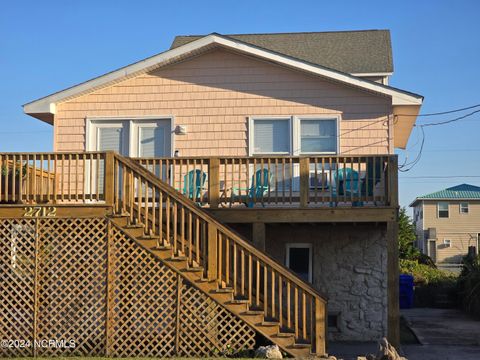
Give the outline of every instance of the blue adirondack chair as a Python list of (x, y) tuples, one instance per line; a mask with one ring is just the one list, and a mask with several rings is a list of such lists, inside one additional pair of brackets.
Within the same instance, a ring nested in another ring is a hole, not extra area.
[(184, 184), (182, 193), (188, 196), (188, 198), (194, 201), (199, 201), (201, 204), (201, 193), (204, 188), (205, 183), (206, 179), (206, 173), (198, 169), (194, 170), (190, 170), (184, 177)]
[[(347, 201), (351, 196), (359, 197), (361, 188), (360, 183), (361, 181), (358, 172), (350, 168), (340, 168), (333, 172), (333, 181), (332, 185), (334, 186), (332, 194), (332, 197), (336, 198), (336, 201), (330, 203), (330, 206), (337, 205), (340, 198), (344, 196)], [(359, 201), (353, 201), (351, 206), (363, 206), (363, 202)]]
[[(234, 193), (238, 193), (243, 190), (247, 192), (246, 196), (241, 196), (240, 201), (244, 203), (247, 207), (252, 208), (256, 202), (261, 202), (264, 196), (267, 195), (270, 188), (271, 177), (272, 177), (268, 170), (269, 169), (258, 169), (252, 177), (251, 188), (233, 188)], [(264, 207), (265, 205), (263, 202), (262, 204)]]

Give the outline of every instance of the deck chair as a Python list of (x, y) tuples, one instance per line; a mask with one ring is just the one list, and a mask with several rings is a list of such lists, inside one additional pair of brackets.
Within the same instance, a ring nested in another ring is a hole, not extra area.
[(194, 170), (190, 170), (184, 177), (184, 184), (182, 193), (188, 196), (188, 198), (201, 204), (201, 200), (202, 192), (205, 188), (204, 187), (206, 180), (206, 173), (198, 169)]
[[(332, 197), (336, 199), (336, 201), (330, 203), (330, 206), (337, 206), (339, 198), (344, 196), (347, 200), (353, 195), (359, 198), (361, 186), (360, 185), (361, 181), (358, 172), (350, 168), (339, 168), (333, 172), (333, 186)], [(351, 206), (363, 206), (363, 202), (359, 201), (353, 201)]]
[(372, 197), (374, 194), (374, 190), (377, 184), (381, 182), (382, 175), (384, 171), (384, 165), (383, 161), (371, 158), (367, 158), (367, 170), (366, 175), (362, 182), (361, 193), (366, 196)]
[[(270, 183), (272, 179), (272, 174), (269, 173), (268, 169), (259, 169), (252, 177), (251, 188), (234, 188), (232, 189), (236, 197), (239, 201), (244, 203), (247, 207), (252, 208), (255, 204), (255, 202), (262, 201), (265, 195), (267, 195), (270, 188)], [(243, 191), (247, 193), (246, 196), (239, 196), (240, 191)], [(261, 204), (265, 207), (264, 203)]]

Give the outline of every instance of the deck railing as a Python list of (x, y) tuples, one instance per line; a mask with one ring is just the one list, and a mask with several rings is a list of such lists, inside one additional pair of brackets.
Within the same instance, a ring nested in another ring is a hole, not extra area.
[(93, 202), (105, 200), (104, 195), (105, 160), (106, 154), (98, 152), (88, 153), (8, 153), (0, 154), (0, 203), (47, 203), (70, 202)]
[(287, 269), (219, 222), (193, 201), (172, 188), (132, 159), (115, 155), (113, 167), (106, 168), (106, 174), (114, 174), (107, 178), (107, 198), (113, 198), (114, 210), (116, 214), (128, 216), (129, 222), (133, 226), (141, 224), (147, 238), (158, 239), (158, 248), (171, 248), (172, 258), (185, 258), (189, 267), (203, 269), (205, 279), (218, 283), (219, 289), (231, 289), (235, 299), (248, 303), (250, 310), (262, 311), (267, 321), (274, 319), (279, 322), (283, 331), (294, 333), (297, 340), (312, 344), (314, 352), (324, 354), (326, 302), (318, 292)]
[[(377, 156), (332, 156), (286, 157), (271, 156), (257, 157), (163, 158), (135, 158), (139, 163), (169, 185), (201, 206), (213, 208), (246, 206), (251, 207), (287, 207), (386, 206), (396, 206), (395, 191), (390, 191), (392, 181), (397, 173), (396, 156), (381, 155)], [(65, 203), (104, 202), (106, 190), (105, 153), (97, 152), (81, 153), (12, 153), (0, 154), (0, 203)]]
[(389, 185), (397, 171), (396, 156), (387, 155), (369, 156), (333, 156), (287, 157), (272, 156), (258, 157), (167, 158), (136, 158), (139, 163), (176, 189), (200, 205), (215, 208), (219, 206), (230, 207), (245, 205), (249, 207), (260, 206), (297, 207), (344, 206), (386, 206), (393, 205)]

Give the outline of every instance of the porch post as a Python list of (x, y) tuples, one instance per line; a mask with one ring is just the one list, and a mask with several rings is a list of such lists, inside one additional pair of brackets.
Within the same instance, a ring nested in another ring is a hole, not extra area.
[(208, 168), (208, 193), (210, 205), (210, 208), (218, 208), (220, 200), (220, 163), (219, 158), (210, 158)]
[(106, 204), (114, 207), (114, 203), (115, 199), (114, 198), (115, 191), (114, 187), (115, 183), (114, 175), (115, 177), (114, 155), (114, 151), (109, 151), (105, 153), (105, 157), (104, 166), (105, 166), (104, 173), (104, 199)]

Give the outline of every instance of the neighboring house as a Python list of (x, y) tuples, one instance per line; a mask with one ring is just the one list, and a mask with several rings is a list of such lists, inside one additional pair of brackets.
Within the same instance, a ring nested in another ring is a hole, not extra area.
[(437, 265), (444, 267), (458, 267), (462, 260), (463, 256), (467, 255), (470, 247), (474, 247), (477, 255), (480, 247), (480, 187), (467, 184), (461, 184), (416, 198), (410, 205), (413, 209), (413, 219), (415, 224), (417, 237), (416, 246), (425, 254), (429, 255)]
[[(398, 344), (398, 286), (397, 227), (398, 201), (396, 148), (405, 148), (423, 100), (422, 96), (388, 85), (393, 65), (389, 30), (360, 31), (310, 33), (180, 36), (175, 39), (170, 50), (24, 105), (25, 113), (54, 126), (54, 152), (75, 152), (66, 168), (60, 160), (50, 168), (60, 169), (61, 192), (68, 188), (67, 200), (104, 199), (108, 203), (108, 185), (116, 188), (115, 198), (136, 192), (126, 203), (115, 202), (115, 214), (148, 193), (151, 198), (142, 202), (146, 206), (156, 199), (152, 190), (146, 192), (128, 179), (133, 170), (112, 172), (86, 159), (82, 152), (113, 150), (127, 157), (155, 158), (138, 160), (168, 185), (193, 199), (197, 204), (199, 214), (209, 214), (244, 236), (261, 252), (270, 256), (328, 297), (328, 333), (333, 340), (373, 341), (386, 335)], [(265, 316), (278, 317), (277, 306), (297, 306), (297, 298), (284, 297), (282, 286), (273, 292), (273, 309), (265, 309)], [(227, 261), (227, 267), (241, 268), (241, 274), (249, 268), (242, 249), (242, 258)], [(282, 282), (268, 279), (266, 275), (258, 291)], [(219, 287), (233, 281), (220, 270)], [(256, 275), (250, 271), (246, 284), (259, 280), (260, 267)], [(135, 216), (148, 218), (148, 207), (143, 215), (140, 200)], [(272, 278), (283, 271), (273, 265)], [(307, 316), (300, 311), (291, 318)], [(76, 171), (70, 172), (71, 164), (76, 164)], [(116, 182), (109, 182), (109, 176), (115, 176)], [(173, 219), (185, 218), (184, 212)], [(245, 300), (242, 281), (241, 299)], [(97, 183), (91, 177), (100, 176)]]

